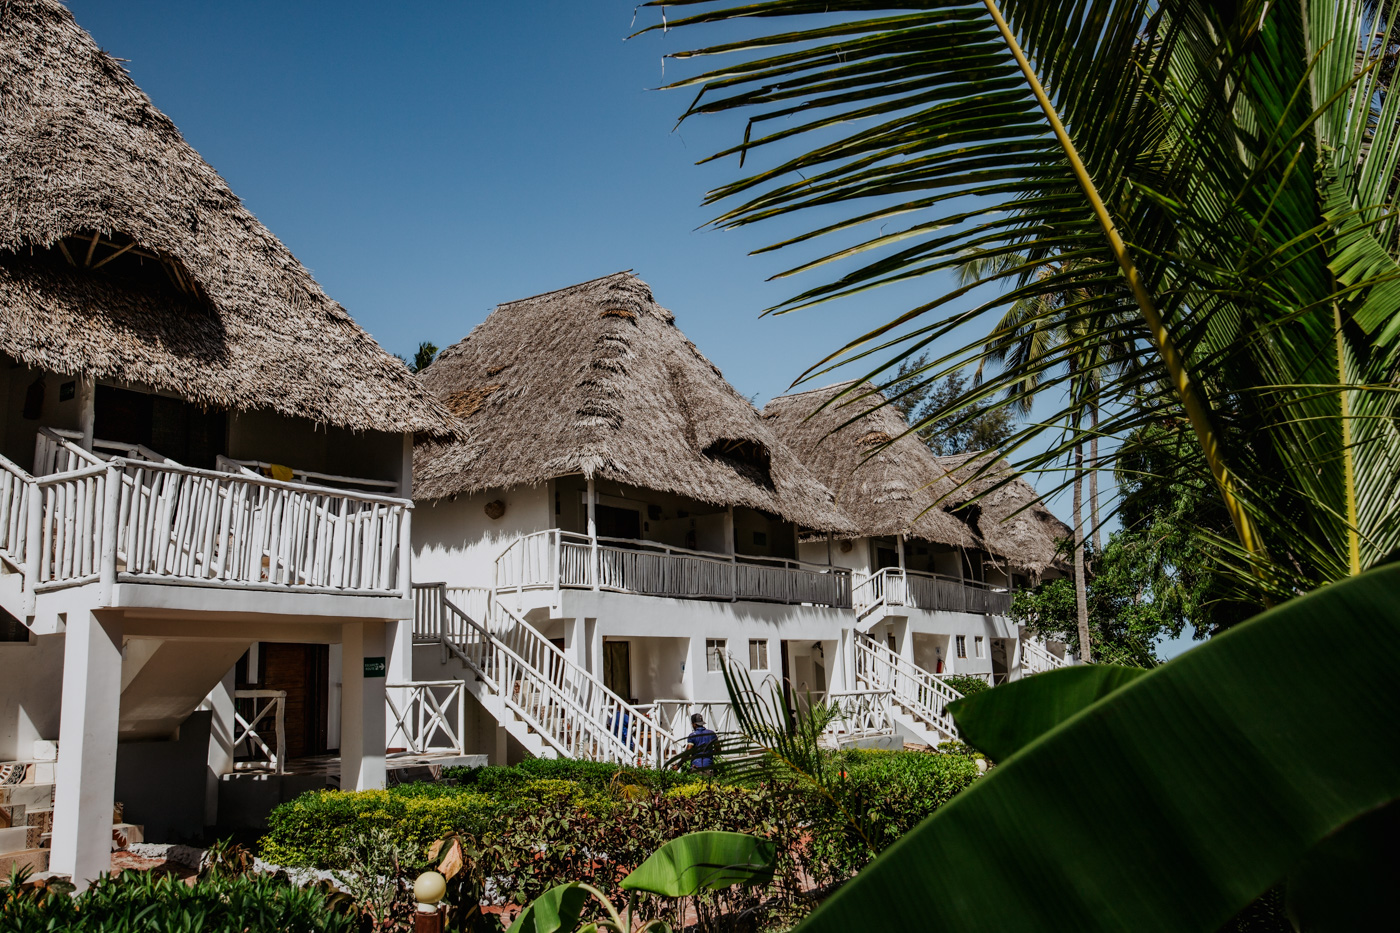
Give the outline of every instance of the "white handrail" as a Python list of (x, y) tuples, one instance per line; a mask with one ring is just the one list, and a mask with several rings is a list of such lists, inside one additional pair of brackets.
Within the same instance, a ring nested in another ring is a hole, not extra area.
[(838, 716), (824, 730), (826, 735), (838, 740), (843, 738), (850, 739), (893, 734), (895, 726), (890, 707), (892, 691), (888, 689), (866, 689), (827, 694), (824, 701), (836, 709)]
[(82, 439), (82, 434), (71, 430), (48, 427), (40, 427), (36, 435), (34, 466), (34, 475), (41, 476), (70, 471), (102, 463), (102, 459), (72, 441)]
[[(399, 483), (395, 481), (364, 478), (324, 473), (287, 467), (292, 473), (294, 481), (300, 477), (302, 482), (314, 485), (334, 484), (336, 489), (347, 485), (386, 489), (399, 489)], [(270, 462), (252, 459), (236, 459), (224, 457), (223, 458), (255, 475), (262, 475), (259, 470), (271, 470), (274, 465)]]
[(954, 720), (946, 711), (947, 704), (962, 698), (962, 694), (950, 686), (942, 679), (894, 653), (890, 648), (862, 634), (857, 634), (854, 640), (855, 680), (871, 688), (891, 691), (896, 702), (929, 726), (951, 739), (958, 739), (958, 732)]
[[(235, 768), (258, 768), (269, 766), (278, 774), (284, 774), (286, 762), (285, 717), (286, 690), (240, 689), (234, 691), (235, 707), (234, 754), (246, 741), (253, 761), (235, 761)], [(269, 747), (265, 739), (257, 730), (258, 725), (269, 712), (274, 712), (275, 750)], [(240, 698), (254, 700), (252, 720), (246, 718), (237, 710), (237, 702)], [(256, 701), (263, 699), (270, 701), (259, 708)]]
[(1012, 596), (1011, 592), (974, 580), (965, 580), (941, 574), (887, 567), (858, 580), (853, 595), (858, 619), (863, 619), (882, 607), (896, 606), (932, 611), (959, 611), (999, 615), (1009, 612)]
[(1050, 652), (1042, 638), (1024, 637), (1022, 641), (1022, 667), (1025, 674), (1032, 674), (1069, 666), (1066, 661)]
[(421, 641), (435, 625), (446, 647), (481, 677), (484, 684), (561, 755), (630, 764), (657, 764), (674, 754), (677, 742), (644, 714), (607, 688), (599, 679), (573, 662), (520, 616), (496, 600), (490, 602), (494, 618), (489, 628), (480, 624), (447, 599), (445, 583), (413, 585), (415, 600), (415, 636)]
[[(400, 736), (411, 754), (463, 754), (465, 731), (465, 684), (459, 680), (440, 681), (419, 681), (400, 684), (386, 684), (386, 703), (391, 723), (386, 741), (386, 748), (397, 747)], [(395, 693), (401, 694), (403, 709), (395, 700)]]

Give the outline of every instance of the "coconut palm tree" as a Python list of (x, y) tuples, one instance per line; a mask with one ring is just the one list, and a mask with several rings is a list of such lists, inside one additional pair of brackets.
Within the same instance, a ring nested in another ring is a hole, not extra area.
[[(924, 281), (927, 298), (896, 318), (871, 327), (812, 371), (842, 362), (865, 367), (872, 376), (946, 339), (958, 348), (930, 364), (929, 378), (987, 360), (988, 319), (1021, 301), (1080, 290), (1050, 313), (1072, 324), (1074, 336), (1040, 356), (1010, 359), (960, 401), (1003, 395), (1036, 375), (1041, 396), (1071, 388), (1054, 416), (1026, 426), (1009, 444), (1023, 469), (1052, 464), (1097, 435), (1121, 437), (1145, 424), (1184, 422), (1233, 522), (1234, 540), (1216, 540), (1224, 571), (1250, 597), (1264, 603), (1351, 576), (1400, 548), (1400, 446), (1395, 385), (1400, 362), (1400, 212), (1391, 210), (1400, 158), (1400, 95), (1390, 93), (1387, 51), (1393, 47), (1393, 19), (1354, 0), (1196, 2), (1192, 0), (951, 0), (938, 4), (833, 0), (761, 0), (738, 6), (695, 0), (667, 0), (667, 27), (689, 35), (709, 22), (740, 21), (742, 36), (673, 57), (725, 56), (719, 67), (674, 83), (700, 89), (684, 116), (738, 112), (749, 118), (741, 140), (713, 157), (737, 157), (740, 177), (710, 193), (722, 228), (821, 211), (822, 220), (769, 246), (767, 251), (820, 240), (834, 245), (782, 277), (842, 264), (841, 274), (813, 284), (773, 310), (787, 313), (894, 283)], [(1024, 257), (976, 281), (948, 287), (946, 275), (977, 257)], [(1113, 373), (1095, 385), (1075, 380), (1065, 362), (1088, 354)], [(1102, 418), (1096, 428), (1072, 416), (1089, 401)], [(1039, 446), (1030, 441), (1066, 426), (1062, 440)]]

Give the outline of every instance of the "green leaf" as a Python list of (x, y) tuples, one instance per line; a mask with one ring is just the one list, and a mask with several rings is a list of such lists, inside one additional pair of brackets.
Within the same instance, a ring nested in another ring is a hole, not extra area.
[(1342, 933), (1373, 927), (1375, 919), (1393, 912), (1396, 884), (1400, 879), (1400, 847), (1395, 844), (1400, 835), (1400, 803), (1393, 802), (1383, 808), (1367, 813), (1324, 840), (1288, 875), (1286, 905), (1294, 926), (1306, 933)]
[(622, 880), (621, 887), (630, 890), (639, 890), (670, 897), (691, 896), (703, 890), (717, 890), (737, 884), (763, 884), (772, 879), (776, 857), (776, 847), (772, 842), (742, 833), (715, 831), (689, 833), (665, 844)]
[(569, 933), (577, 928), (585, 906), (589, 899), (589, 892), (576, 883), (569, 883), (550, 888), (529, 904), (518, 916), (507, 933)]
[(1214, 931), (1277, 881), (1326, 837), (1359, 816), (1400, 797), (1400, 718), (1394, 714), (1396, 647), (1400, 642), (1400, 566), (1392, 565), (1337, 583), (1262, 614), (1124, 686), (1047, 733), (945, 805), (836, 893), (801, 926), (807, 932), (859, 930), (879, 915), (883, 929), (1094, 931)]
[(997, 761), (1002, 761), (1089, 706), (1146, 673), (1143, 669), (1104, 665), (1078, 665), (1040, 674), (966, 697), (948, 705), (948, 710), (954, 717), (963, 740)]

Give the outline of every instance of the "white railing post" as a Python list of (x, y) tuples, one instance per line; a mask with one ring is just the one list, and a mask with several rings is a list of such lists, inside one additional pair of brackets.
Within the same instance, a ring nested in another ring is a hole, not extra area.
[(39, 581), (41, 562), (43, 558), (43, 540), (42, 532), (43, 492), (36, 482), (31, 482), (26, 521), (26, 541), (24, 595), (24, 610), (27, 615), (33, 615), (36, 607), (36, 587)]
[(109, 463), (103, 478), (105, 485), (102, 498), (103, 504), (101, 531), (99, 582), (102, 605), (110, 605), (116, 576), (116, 567), (119, 500), (124, 461), (115, 459)]
[(412, 580), (411, 567), (412, 555), (411, 514), (412, 504), (408, 503), (402, 507), (400, 522), (399, 547), (400, 553), (397, 570), (399, 574), (399, 590), (403, 598), (412, 599)]

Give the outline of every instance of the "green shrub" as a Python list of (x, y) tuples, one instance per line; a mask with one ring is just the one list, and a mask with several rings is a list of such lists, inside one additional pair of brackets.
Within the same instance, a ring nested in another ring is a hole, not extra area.
[(190, 886), (169, 875), (158, 877), (146, 872), (129, 871), (101, 879), (75, 898), (61, 890), (32, 885), (0, 889), (0, 933), (49, 930), (76, 933), (163, 933), (196, 929), (202, 933), (339, 933), (359, 929), (358, 918), (350, 911), (334, 906), (327, 891), (294, 887), (281, 878), (265, 875), (202, 878)]
[(991, 685), (983, 678), (972, 675), (961, 675), (954, 674), (942, 676), (943, 681), (965, 696), (969, 696), (987, 690), (991, 689)]
[(262, 858), (275, 864), (293, 867), (347, 868), (339, 852), (365, 830), (378, 827), (387, 830), (403, 850), (421, 856), (433, 841), (454, 833), (478, 837), (485, 834), (501, 811), (501, 805), (486, 795), (443, 785), (417, 784), (382, 790), (347, 792), (326, 790), (309, 792), (275, 808), (269, 816), (269, 831), (261, 842)]
[(447, 769), (442, 776), (445, 780), (505, 799), (513, 799), (518, 791), (530, 782), (539, 780), (566, 781), (580, 785), (585, 794), (602, 794), (617, 795), (621, 786), (640, 786), (660, 792), (669, 788), (697, 780), (696, 776), (683, 772), (619, 766), (613, 764), (565, 759), (528, 759), (515, 766), (493, 766)]
[(986, 759), (985, 755), (969, 745), (960, 741), (944, 741), (937, 746), (936, 751), (942, 754), (969, 757), (976, 759)]

